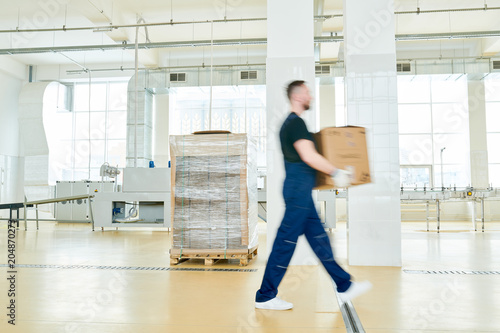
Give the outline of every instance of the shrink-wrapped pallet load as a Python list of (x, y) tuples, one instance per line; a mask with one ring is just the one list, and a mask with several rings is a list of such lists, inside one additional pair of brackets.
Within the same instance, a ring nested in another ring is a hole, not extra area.
[(257, 203), (256, 146), (254, 140), (246, 134), (238, 134), (211, 132), (207, 134), (181, 135), (170, 136), (172, 179), (172, 234), (171, 263), (177, 263), (184, 258), (204, 258), (208, 264), (214, 259), (240, 259), (242, 265), (255, 255), (258, 244), (257, 225)]

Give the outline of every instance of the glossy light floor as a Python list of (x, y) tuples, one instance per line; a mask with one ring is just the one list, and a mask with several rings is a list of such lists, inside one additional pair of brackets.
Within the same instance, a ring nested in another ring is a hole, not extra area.
[[(265, 255), (260, 255), (245, 268), (257, 271), (169, 271), (81, 268), (80, 265), (169, 267), (169, 233), (162, 231), (129, 229), (91, 232), (89, 225), (42, 223), (38, 232), (30, 221), (29, 231), (19, 230), (17, 241), (17, 263), (29, 265), (76, 265), (72, 268), (44, 267), (18, 267), (16, 327), (7, 324), (7, 267), (0, 267), (0, 293), (1, 313), (0, 332), (142, 332), (346, 332), (331, 282), (321, 266), (296, 266), (290, 268), (280, 288), (280, 296), (296, 305), (293, 310), (280, 312), (254, 309), (254, 295), (260, 284), (265, 265)], [(500, 332), (500, 275), (458, 274), (414, 274), (423, 271), (500, 271), (500, 223), (488, 223), (486, 233), (471, 231), (470, 223), (444, 223), (442, 233), (425, 232), (425, 223), (403, 223), (403, 268), (345, 266), (346, 250), (345, 223), (340, 223), (331, 236), (337, 259), (359, 280), (372, 280), (375, 289), (353, 302), (366, 332)], [(7, 264), (6, 221), (0, 221), (0, 264)], [(238, 261), (216, 263), (213, 268), (239, 268)], [(260, 254), (265, 253), (265, 223), (260, 228)], [(206, 268), (201, 261), (188, 261), (176, 266)]]

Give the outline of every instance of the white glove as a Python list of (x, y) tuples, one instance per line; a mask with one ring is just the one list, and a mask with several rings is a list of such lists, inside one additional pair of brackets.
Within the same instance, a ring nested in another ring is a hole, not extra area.
[(341, 169), (337, 169), (331, 176), (335, 186), (338, 188), (342, 188), (347, 187), (352, 184), (351, 183), (352, 172), (345, 170)]

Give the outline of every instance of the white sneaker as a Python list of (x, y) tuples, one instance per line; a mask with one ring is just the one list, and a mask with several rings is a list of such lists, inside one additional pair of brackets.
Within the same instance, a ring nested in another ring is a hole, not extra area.
[(372, 284), (368, 281), (363, 281), (361, 282), (352, 282), (349, 288), (344, 292), (338, 293), (339, 297), (343, 303), (344, 303), (353, 299), (356, 297), (361, 295), (367, 292), (372, 288)]
[(259, 309), (276, 310), (288, 310), (293, 308), (293, 304), (289, 302), (287, 302), (283, 300), (278, 297), (276, 297), (272, 299), (264, 302), (255, 302), (255, 308)]

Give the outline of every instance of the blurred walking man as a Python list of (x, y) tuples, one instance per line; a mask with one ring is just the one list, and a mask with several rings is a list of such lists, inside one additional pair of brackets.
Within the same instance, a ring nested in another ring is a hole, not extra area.
[(330, 162), (317, 152), (312, 135), (308, 130), (301, 116), (303, 112), (309, 109), (312, 98), (304, 81), (293, 81), (288, 86), (286, 91), (291, 105), (291, 112), (282, 125), (280, 132), (281, 147), (284, 157), (286, 175), (283, 188), (283, 194), (286, 206), (285, 213), (277, 234), (266, 268), (261, 288), (257, 291), (255, 307), (259, 309), (286, 310), (293, 308), (293, 304), (280, 299), (277, 295), (279, 285), (286, 271), (295, 249), (298, 237), (303, 234), (335, 283), (341, 300), (345, 302), (368, 291), (371, 287), (371, 283), (367, 281), (361, 282), (351, 282), (351, 276), (338, 265), (334, 259), (330, 240), (323, 227), (317, 213), (312, 197), (312, 190), (315, 185), (317, 171), (331, 175), (337, 187), (346, 187), (350, 185), (350, 175), (348, 171), (335, 168)]

